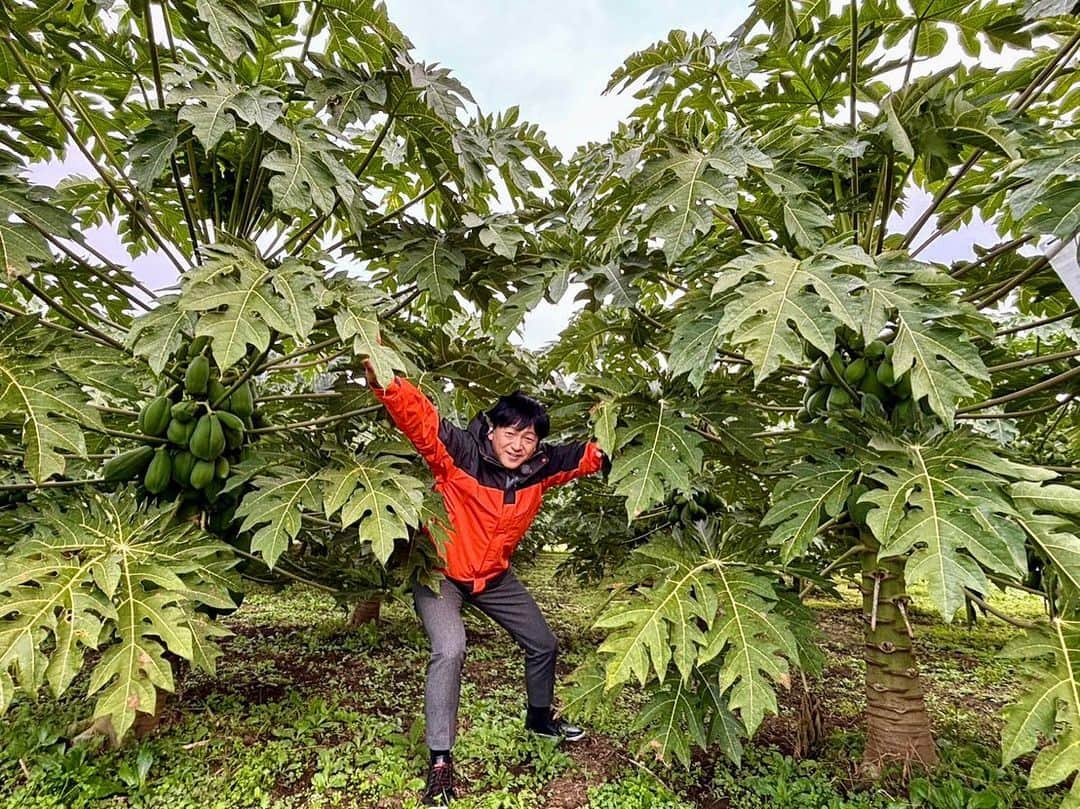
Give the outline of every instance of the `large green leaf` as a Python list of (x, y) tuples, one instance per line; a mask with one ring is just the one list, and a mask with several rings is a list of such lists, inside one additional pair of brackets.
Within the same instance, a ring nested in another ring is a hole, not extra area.
[(880, 544), (879, 557), (907, 556), (905, 571), (908, 583), (926, 583), (932, 602), (947, 621), (965, 603), (964, 588), (987, 593), (989, 586), (984, 569), (1018, 580), (1026, 570), (1022, 530), (1008, 492), (1009, 479), (1002, 472), (1012, 466), (995, 464), (977, 440), (965, 435), (956, 435), (930, 445), (905, 444), (886, 454), (880, 467), (868, 474), (882, 488), (873, 488), (859, 499), (872, 507), (865, 519)]
[[(643, 685), (651, 679), (663, 684), (673, 662), (680, 682), (687, 683), (695, 669), (714, 660), (720, 661), (719, 693), (725, 694), (731, 709), (737, 710), (749, 734), (755, 731), (766, 712), (776, 712), (775, 686), (789, 684), (788, 661), (798, 659), (797, 645), (785, 618), (775, 610), (776, 596), (768, 580), (724, 558), (694, 555), (667, 540), (648, 543), (636, 552), (634, 566), (627, 571), (637, 580), (648, 579), (653, 585), (637, 589), (637, 599), (613, 603), (597, 621), (596, 627), (613, 629), (599, 650), (606, 659), (606, 682), (608, 689), (634, 678)], [(660, 700), (673, 709), (670, 700)]]
[(42, 334), (36, 318), (27, 316), (12, 318), (0, 324), (0, 417), (13, 419), (21, 428), (25, 467), (33, 479), (40, 482), (66, 470), (66, 455), (85, 457), (87, 450), (81, 424), (99, 428), (103, 426), (97, 412), (89, 407), (86, 394), (69, 378), (55, 369), (56, 364), (49, 351), (51, 338)]
[[(851, 308), (852, 294), (863, 284), (857, 276), (837, 271), (839, 263), (830, 256), (800, 260), (772, 246), (757, 246), (728, 264), (713, 294), (735, 286), (735, 299), (725, 305), (724, 314), (717, 328), (731, 339), (753, 363), (755, 380), (759, 382), (786, 362), (796, 364), (804, 360), (804, 339), (826, 355), (833, 350), (835, 329), (841, 325), (856, 328), (857, 322)], [(747, 276), (758, 276), (761, 280), (746, 282)]]
[(257, 528), (251, 539), (251, 550), (260, 554), (267, 565), (273, 566), (301, 530), (303, 511), (316, 512), (322, 507), (322, 494), (318, 473), (307, 474), (290, 467), (280, 466), (273, 469), (275, 476), (263, 475), (255, 477), (252, 490), (245, 494), (236, 510), (235, 517), (242, 520), (239, 530), (244, 531)]
[(839, 459), (827, 458), (820, 462), (800, 463), (790, 470), (790, 476), (779, 483), (773, 493), (773, 505), (762, 521), (763, 526), (775, 526), (769, 543), (781, 545), (783, 561), (789, 562), (805, 553), (824, 519), (835, 517), (843, 511), (857, 467), (853, 462), (843, 463)]
[[(107, 497), (95, 495), (85, 504), (36, 512), (34, 534), (16, 544), (0, 565), (0, 683), (13, 681), (31, 696), (47, 681), (55, 696), (64, 693), (85, 663), (86, 649), (103, 650), (91, 671), (89, 693), (99, 693), (94, 715), (108, 716), (120, 736), (130, 728), (137, 712), (154, 712), (156, 689), (173, 690), (171, 664), (162, 656), (166, 650), (213, 671), (213, 638), (224, 633), (194, 615), (195, 606), (234, 607), (228, 592), (239, 587), (229, 569), (236, 562), (227, 546), (187, 524), (174, 521), (171, 510), (139, 509), (133, 491)], [(0, 709), (6, 707), (5, 688), (0, 684)], [(198, 643), (192, 630), (198, 628)]]
[[(1062, 782), (1080, 768), (1080, 622), (1060, 619), (1053, 619), (1047, 628), (1029, 631), (1009, 644), (1002, 653), (1007, 657), (1029, 661), (1030, 678), (1026, 678), (1023, 693), (1018, 702), (1007, 709), (1002, 738), (1004, 761), (1009, 762), (1022, 755), (1039, 749), (1030, 773), (1030, 787), (1045, 788)], [(1080, 797), (1080, 788), (1074, 785), (1062, 806), (1069, 806)], [(1051, 658), (1048, 666), (1035, 666), (1034, 660)], [(1050, 741), (1049, 745), (1041, 746), (1045, 739)]]
[(358, 522), (359, 539), (370, 544), (380, 563), (386, 564), (394, 548), (395, 540), (407, 538), (409, 527), (418, 528), (420, 520), (420, 511), (424, 498), (424, 483), (403, 472), (404, 460), (390, 456), (378, 456), (347, 467), (335, 467), (323, 473), (321, 477), (325, 484), (323, 495), (323, 506), (327, 519), (331, 518), (340, 510), (342, 526), (346, 528)]
[(691, 478), (700, 470), (703, 460), (700, 437), (690, 431), (688, 422), (672, 410), (670, 403), (660, 401), (653, 412), (638, 417), (617, 434), (620, 450), (614, 459), (609, 479), (618, 494), (625, 497), (628, 516), (632, 520), (651, 506), (664, 500), (668, 492), (675, 490), (688, 491), (692, 489)]
[(254, 255), (241, 248), (223, 245), (204, 248), (211, 257), (201, 266), (184, 275), (179, 303), (180, 310), (199, 313), (195, 334), (211, 337), (211, 349), (218, 366), (225, 371), (246, 355), (249, 345), (262, 352), (269, 345), (271, 329), (298, 338), (306, 337), (315, 319), (314, 310), (318, 302), (314, 288), (321, 282), (312, 269), (299, 262), (287, 262), (276, 268), (270, 268)]

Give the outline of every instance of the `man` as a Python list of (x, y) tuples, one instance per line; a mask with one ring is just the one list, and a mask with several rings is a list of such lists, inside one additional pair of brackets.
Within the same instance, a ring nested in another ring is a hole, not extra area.
[(511, 555), (538, 512), (546, 489), (600, 470), (606, 460), (595, 442), (552, 445), (543, 442), (549, 431), (549, 418), (542, 404), (518, 392), (501, 398), (492, 409), (475, 417), (466, 430), (440, 418), (432, 402), (407, 380), (396, 376), (385, 388), (379, 386), (371, 364), (366, 365), (368, 383), (396, 424), (424, 458), (436, 478), (435, 488), (443, 495), (451, 523), (439, 592), (417, 583), (413, 588), (415, 606), (432, 646), (425, 691), (426, 740), (430, 751), (430, 765), (424, 797), (426, 806), (450, 801), (454, 796), (451, 751), (455, 739), (465, 639), (461, 608), (470, 603), (501, 625), (524, 650), (527, 703), (526, 729), (547, 737), (577, 742), (585, 732), (555, 716), (552, 707), (558, 643), (533, 599), (509, 567)]

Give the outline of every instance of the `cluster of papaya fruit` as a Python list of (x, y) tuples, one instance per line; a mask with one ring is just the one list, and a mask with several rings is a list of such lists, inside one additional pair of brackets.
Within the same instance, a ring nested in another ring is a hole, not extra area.
[(670, 504), (667, 516), (668, 522), (673, 523), (679, 522), (688, 526), (696, 521), (705, 519), (710, 513), (724, 508), (724, 502), (709, 490), (692, 493), (690, 497), (680, 491), (667, 499)]
[(197, 338), (191, 345), (183, 385), (178, 384), (148, 401), (139, 412), (138, 425), (141, 433), (153, 441), (109, 459), (103, 467), (103, 478), (111, 483), (141, 478), (143, 487), (152, 495), (161, 495), (173, 484), (182, 492), (201, 494), (212, 502), (219, 494), (230, 471), (230, 464), (239, 460), (241, 448), (249, 438), (246, 432), (252, 428), (255, 414), (254, 389), (249, 379), (233, 389), (235, 380), (222, 379), (205, 354), (205, 338)]
[(907, 372), (897, 375), (892, 362), (894, 350), (892, 330), (886, 330), (878, 338), (860, 347), (841, 346), (828, 355), (820, 354), (811, 366), (802, 407), (795, 416), (799, 421), (808, 422), (835, 414), (852, 407), (858, 409), (862, 395), (871, 395), (879, 401), (895, 428), (902, 429), (912, 425), (920, 414), (920, 407), (913, 397), (910, 376)]

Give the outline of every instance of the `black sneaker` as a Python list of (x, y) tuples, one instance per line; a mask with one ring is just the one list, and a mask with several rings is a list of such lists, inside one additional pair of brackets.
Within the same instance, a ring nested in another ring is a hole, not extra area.
[(454, 798), (452, 761), (449, 756), (437, 755), (431, 763), (428, 772), (426, 786), (422, 798), (423, 806), (447, 806)]
[(525, 725), (526, 729), (538, 735), (548, 738), (563, 740), (570, 742), (576, 742), (585, 738), (586, 734), (585, 730), (573, 725), (554, 715), (553, 711), (549, 708), (544, 711), (539, 711), (530, 707), (527, 714)]

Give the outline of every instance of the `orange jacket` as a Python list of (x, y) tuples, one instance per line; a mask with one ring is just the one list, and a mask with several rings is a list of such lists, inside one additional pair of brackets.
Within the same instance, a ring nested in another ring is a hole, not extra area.
[(408, 380), (398, 377), (384, 389), (373, 387), (373, 392), (386, 407), (393, 420), (426, 461), (436, 479), (435, 489), (443, 495), (451, 524), (445, 551), (445, 575), (471, 585), (474, 593), (482, 591), (489, 581), (509, 568), (510, 557), (539, 510), (546, 489), (601, 470), (605, 458), (596, 443), (540, 444), (536, 454), (515, 471), (508, 470), (496, 460), (488, 434), (490, 427), (485, 414), (478, 415), (465, 430), (440, 418), (432, 402)]

